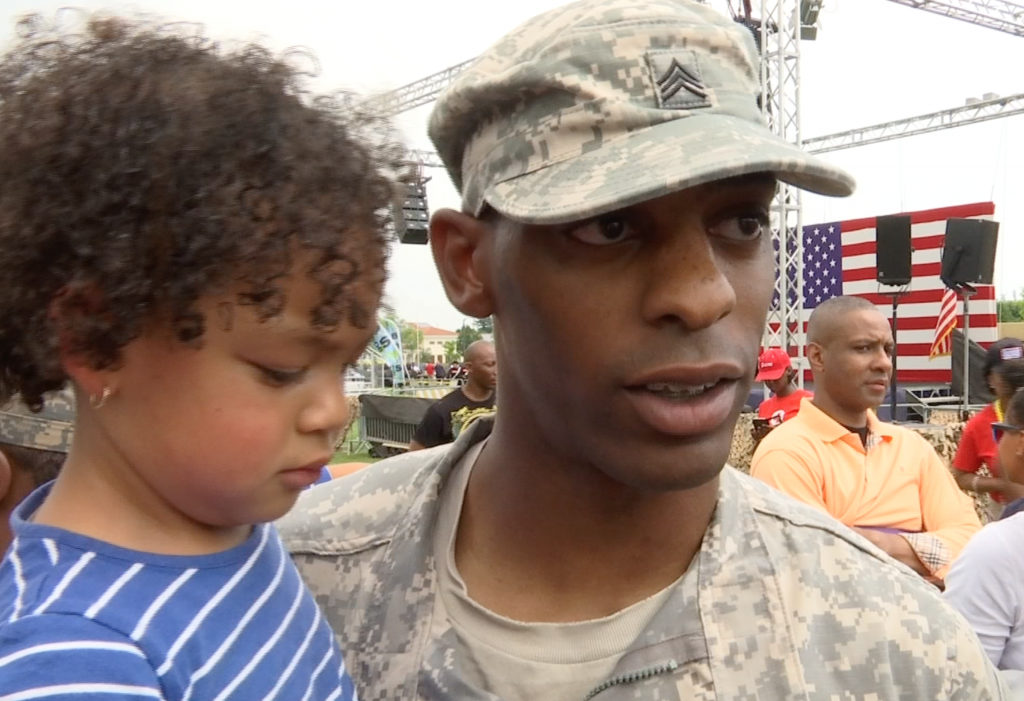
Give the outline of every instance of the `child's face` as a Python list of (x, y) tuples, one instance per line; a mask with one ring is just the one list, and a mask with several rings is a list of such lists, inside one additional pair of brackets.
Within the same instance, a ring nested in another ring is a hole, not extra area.
[[(272, 521), (288, 511), (301, 491), (317, 479), (320, 467), (329, 461), (335, 436), (347, 423), (349, 412), (343, 389), (344, 369), (357, 361), (375, 329), (344, 325), (329, 333), (312, 329), (309, 314), (320, 300), (321, 285), (295, 273), (282, 285), (288, 301), (284, 313), (261, 324), (251, 308), (230, 303), (234, 295), (201, 299), (198, 306), (208, 320), (200, 349), (185, 347), (163, 330), (146, 335), (125, 347), (122, 366), (111, 374), (112, 398), (95, 415), (108, 435), (114, 459), (142, 479), (129, 481), (139, 493), (133, 501), (163, 508), (204, 526), (228, 527)], [(368, 279), (347, 290), (373, 321), (380, 294), (373, 280)]]

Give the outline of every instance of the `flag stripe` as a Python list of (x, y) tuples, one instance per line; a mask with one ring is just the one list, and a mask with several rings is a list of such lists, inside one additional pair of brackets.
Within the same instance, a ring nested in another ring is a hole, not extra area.
[[(984, 202), (910, 213), (912, 244), (912, 283), (898, 302), (898, 373), (900, 382), (943, 384), (951, 381), (951, 329), (964, 327), (962, 300), (957, 297), (952, 305), (943, 303), (947, 291), (940, 277), (946, 220), (952, 218), (991, 218), (995, 212), (994, 203)], [(876, 277), (876, 217), (805, 226), (803, 248), (804, 299), (801, 329), (786, 339), (791, 343), (803, 343), (806, 320), (817, 305), (832, 296), (843, 294), (861, 297), (875, 304), (888, 319), (892, 313), (892, 296), (886, 293), (898, 289), (878, 284)], [(991, 286), (979, 286), (970, 303), (970, 338), (985, 346), (999, 338), (995, 289)]]
[[(986, 202), (982, 203), (974, 203), (930, 210), (924, 210), (903, 214), (912, 218), (912, 225), (924, 224), (934, 222), (944, 222), (951, 218), (987, 218), (993, 216), (995, 212), (995, 206), (993, 202)], [(868, 217), (843, 222), (846, 231), (855, 231), (861, 229), (874, 229), (878, 217)]]
[(929, 360), (947, 355), (952, 352), (952, 332), (957, 326), (957, 295), (951, 290), (947, 290), (944, 295), (939, 316), (936, 323), (935, 336), (929, 355)]

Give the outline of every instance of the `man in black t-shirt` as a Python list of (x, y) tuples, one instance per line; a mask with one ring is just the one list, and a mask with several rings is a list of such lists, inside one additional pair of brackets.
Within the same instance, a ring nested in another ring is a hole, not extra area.
[(493, 408), (495, 404), (496, 368), (496, 358), (494, 346), (487, 341), (477, 341), (468, 347), (465, 354), (463, 366), (466, 372), (466, 384), (448, 394), (430, 407), (416, 430), (415, 436), (410, 445), (410, 450), (418, 450), (453, 442), (452, 416), (464, 408), (474, 409)]

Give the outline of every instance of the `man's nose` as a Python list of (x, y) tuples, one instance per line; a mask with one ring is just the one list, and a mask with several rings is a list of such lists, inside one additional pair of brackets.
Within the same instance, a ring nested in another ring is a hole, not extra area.
[(703, 230), (676, 233), (654, 256), (644, 296), (642, 314), (647, 323), (657, 324), (665, 321), (680, 323), (689, 329), (702, 329), (710, 326), (733, 310), (737, 302), (734, 288), (720, 265), (710, 239)]

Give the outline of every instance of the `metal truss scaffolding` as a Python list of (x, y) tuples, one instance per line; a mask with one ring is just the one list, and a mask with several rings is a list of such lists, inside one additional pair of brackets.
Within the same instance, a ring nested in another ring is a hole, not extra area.
[[(801, 145), (800, 92), (801, 9), (807, 0), (760, 0), (760, 25), (762, 109), (772, 131), (794, 144)], [(803, 250), (801, 192), (796, 188), (781, 183), (772, 207), (772, 238), (777, 258), (775, 290), (763, 339), (764, 347), (780, 347), (789, 350), (797, 368), (802, 368), (804, 351), (796, 336), (802, 332), (801, 317), (803, 302)]]
[[(1024, 94), (986, 99), (961, 107), (802, 141), (800, 113), (800, 68), (802, 29), (807, 39), (814, 37), (816, 20), (824, 0), (760, 0), (760, 19), (748, 17), (742, 22), (753, 30), (762, 52), (761, 97), (762, 110), (771, 129), (791, 143), (803, 146), (813, 153), (822, 153), (887, 141), (1024, 113)], [(788, 349), (798, 367), (805, 367), (803, 346), (798, 340), (802, 330), (803, 286), (803, 248), (801, 199), (800, 190), (782, 184), (772, 209), (772, 239), (776, 250), (778, 275), (763, 341), (764, 347), (780, 347)], [(1024, 37), (1024, 6), (1008, 0), (888, 0), (893, 2), (1010, 34)], [(472, 59), (387, 93), (367, 99), (366, 104), (393, 115), (430, 103), (463, 70), (473, 63)], [(427, 167), (442, 167), (438, 155), (428, 151), (414, 151), (411, 156)]]
[(476, 59), (475, 58), (447, 68), (441, 71), (391, 91), (371, 97), (364, 101), (363, 105), (377, 110), (381, 113), (392, 116), (430, 103), (464, 70), (470, 66)]
[(898, 4), (922, 10), (1018, 36), (1024, 37), (1024, 5), (1006, 0), (889, 0)]
[[(810, 153), (819, 154), (869, 145), (957, 127), (967, 126), (991, 120), (1024, 114), (1024, 92), (1013, 95), (990, 99), (963, 106), (922, 115), (803, 140), (803, 146)], [(437, 153), (424, 150), (412, 150), (410, 156), (425, 167), (444, 167)]]
[(1024, 114), (1024, 93), (976, 102), (963, 106), (909, 118), (804, 140), (804, 148), (813, 153), (822, 153), (858, 147), (982, 122), (1015, 115)]

